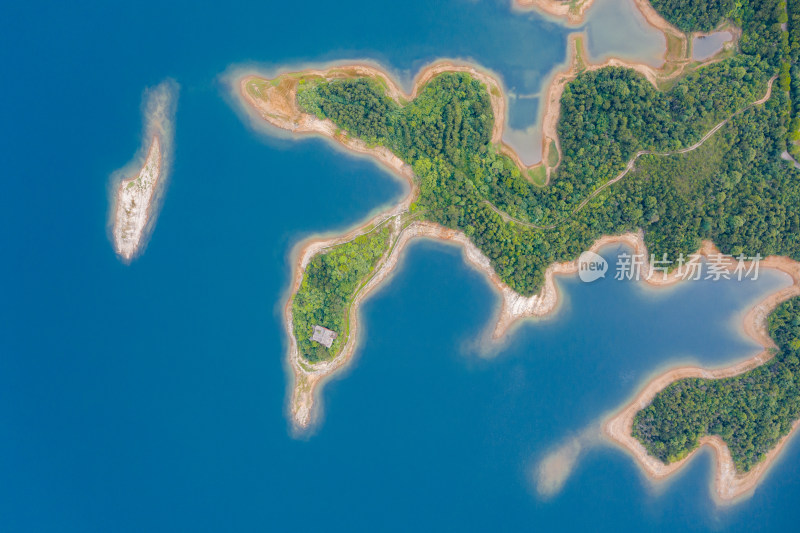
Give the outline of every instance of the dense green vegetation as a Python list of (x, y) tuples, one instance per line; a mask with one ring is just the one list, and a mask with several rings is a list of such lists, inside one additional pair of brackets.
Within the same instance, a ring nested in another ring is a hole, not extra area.
[(561, 100), (562, 116), (558, 130), (562, 146), (563, 160), (559, 175), (563, 184), (571, 182), (574, 199), (583, 199), (587, 191), (615, 176), (638, 150), (647, 149), (662, 152), (675, 150), (691, 145), (716, 124), (764, 94), (770, 67), (750, 56), (741, 56), (732, 60), (715, 64), (690, 74), (681, 80), (667, 93), (660, 92), (635, 71), (621, 68), (607, 69), (585, 73), (568, 85)]
[(735, 0), (708, 0), (704, 1), (692, 0), (650, 0), (651, 4), (666, 20), (685, 32), (699, 31), (708, 32), (715, 28), (733, 9), (735, 5)]
[[(658, 91), (640, 75), (628, 69), (610, 68), (584, 73), (568, 85), (562, 98), (563, 113), (559, 127), (563, 159), (551, 185), (543, 188), (532, 185), (509, 158), (496, 152), (489, 140), (493, 116), (485, 88), (465, 73), (448, 73), (436, 77), (424, 87), (415, 101), (402, 107), (384, 95), (382, 86), (367, 79), (341, 80), (306, 85), (297, 98), (305, 109), (332, 119), (339, 127), (370, 142), (387, 146), (413, 166), (421, 187), (417, 205), (428, 219), (464, 231), (491, 260), (495, 269), (508, 286), (529, 295), (541, 288), (545, 268), (552, 262), (572, 259), (601, 235), (644, 228), (653, 253), (688, 254), (695, 250), (701, 238), (716, 237), (753, 219), (753, 209), (747, 211), (742, 201), (757, 202), (785, 219), (789, 199), (772, 195), (751, 196), (752, 192), (736, 187), (750, 162), (759, 154), (771, 161), (778, 145), (770, 142), (769, 128), (780, 129), (780, 118), (770, 113), (760, 115), (760, 145), (747, 145), (741, 160), (726, 162), (734, 173), (724, 179), (710, 179), (702, 185), (710, 195), (699, 204), (691, 204), (678, 193), (673, 179), (639, 182), (627, 179), (594, 198), (583, 210), (573, 213), (580, 203), (600, 186), (620, 173), (637, 150), (672, 151), (696, 142), (709, 128), (763, 94), (771, 67), (751, 56), (739, 56), (689, 74), (665, 94)], [(739, 232), (730, 241), (741, 251), (755, 255), (767, 241), (771, 249), (792, 256), (797, 250), (778, 232), (754, 219), (743, 241)], [(720, 222), (713, 211), (705, 209), (720, 191), (734, 215)], [(486, 202), (517, 218), (538, 225), (558, 224), (553, 229), (536, 229), (505, 222)], [(784, 168), (776, 160), (774, 171)], [(691, 220), (682, 216), (691, 211)]]
[[(299, 351), (308, 361), (315, 362), (329, 360), (337, 355), (347, 339), (348, 327), (348, 311), (353, 297), (358, 289), (368, 278), (379, 260), (388, 249), (390, 231), (387, 225), (360, 236), (349, 242), (338, 245), (323, 253), (315, 255), (307, 266), (300, 288), (294, 298), (292, 310), (294, 325), (294, 335), (297, 341)], [(330, 349), (310, 340), (314, 325), (319, 325), (335, 331), (338, 335)]]
[(706, 435), (716, 435), (722, 438), (729, 448), (737, 470), (746, 472), (763, 457), (788, 432), (800, 413), (800, 300), (796, 298), (781, 305), (769, 318), (770, 333), (779, 348), (779, 353), (767, 363), (743, 374), (730, 378), (714, 380), (704, 379), (683, 379), (672, 384), (657, 394), (650, 406), (639, 412), (634, 421), (633, 434), (651, 454), (668, 463), (681, 459), (698, 446), (698, 439)]
[[(800, 2), (796, 0), (767, 0), (761, 1), (747, 0), (736, 2), (732, 0), (717, 0), (710, 2), (695, 2), (691, 0), (652, 0), (652, 5), (664, 18), (684, 31), (710, 31), (726, 18), (738, 25), (747, 29), (741, 38), (740, 47), (745, 54), (757, 55), (778, 69), (780, 90), (791, 92), (791, 99), (787, 103), (787, 111), (792, 118), (787, 128), (788, 151), (796, 158), (800, 157), (800, 147), (796, 143), (800, 138), (800, 69), (798, 63), (800, 56)], [(782, 24), (786, 26), (787, 31), (783, 31)]]
[(786, 2), (779, 0), (711, 0), (707, 1), (687, 0), (650, 0), (653, 7), (669, 22), (685, 32), (708, 32), (714, 29), (725, 20), (729, 20), (744, 30), (740, 42), (741, 51), (748, 55), (758, 56), (777, 68), (786, 53), (785, 45), (786, 38), (780, 24), (786, 22)]
[(785, 58), (781, 66), (781, 76), (782, 88), (790, 92), (791, 121), (788, 128), (789, 132), (787, 149), (795, 159), (800, 159), (800, 109), (800, 65), (797, 64), (800, 60), (800, 0), (790, 0), (787, 4), (787, 14), (786, 18), (787, 32), (787, 38), (785, 44)]
[(465, 165), (464, 156), (477, 152), (488, 144), (494, 119), (485, 86), (465, 74), (446, 74), (437, 77), (427, 85), (414, 101), (402, 107), (385, 95), (383, 86), (370, 79), (362, 78), (342, 79), (301, 88), (298, 95), (298, 102), (305, 110), (330, 119), (348, 133), (369, 143), (387, 146), (403, 160), (410, 162), (423, 158), (442, 158), (455, 168)]
[(797, 200), (800, 196), (800, 182), (797, 172), (789, 169), (778, 157), (783, 145), (785, 94), (778, 93), (762, 108), (753, 109), (737, 117), (717, 135), (699, 149), (686, 155), (665, 158), (652, 156), (643, 159), (628, 183), (628, 187), (643, 187), (648, 195), (657, 190), (670, 191), (667, 200), (660, 202), (655, 221), (645, 225), (646, 239), (651, 249), (672, 254), (681, 249), (680, 241), (689, 241), (694, 248), (702, 238), (711, 238), (725, 253), (753, 255), (758, 252), (763, 256), (774, 254), (800, 258), (800, 224)]

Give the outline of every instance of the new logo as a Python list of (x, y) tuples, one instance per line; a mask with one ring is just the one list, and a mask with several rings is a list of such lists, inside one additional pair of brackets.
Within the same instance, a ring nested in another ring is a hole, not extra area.
[(594, 281), (600, 278), (604, 278), (608, 268), (608, 262), (600, 255), (590, 251), (586, 251), (579, 256), (578, 263), (578, 274), (581, 281), (589, 283)]

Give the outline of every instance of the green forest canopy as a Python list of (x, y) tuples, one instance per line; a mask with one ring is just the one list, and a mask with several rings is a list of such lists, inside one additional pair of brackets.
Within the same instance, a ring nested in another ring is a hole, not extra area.
[(792, 429), (793, 422), (800, 416), (800, 310), (800, 298), (794, 298), (778, 307), (769, 318), (770, 333), (780, 351), (767, 363), (735, 377), (716, 380), (693, 378), (679, 380), (658, 393), (651, 404), (636, 415), (632, 435), (639, 440), (652, 455), (667, 463), (680, 460), (697, 447), (700, 438), (709, 434), (721, 437), (728, 447), (737, 470), (747, 472)]
[[(297, 100), (304, 109), (332, 120), (341, 129), (372, 144), (386, 146), (413, 167), (421, 188), (417, 206), (429, 220), (464, 231), (491, 261), (501, 279), (520, 294), (535, 294), (542, 286), (545, 268), (554, 262), (572, 260), (600, 236), (644, 228), (647, 243), (653, 253), (673, 257), (694, 252), (703, 237), (732, 243), (726, 252), (797, 255), (797, 240), (787, 232), (796, 215), (796, 188), (778, 189), (773, 181), (785, 177), (785, 166), (777, 156), (784, 146), (782, 127), (785, 102), (779, 101), (745, 114), (758, 122), (759, 132), (732, 149), (741, 159), (726, 158), (706, 181), (689, 184), (669, 179), (653, 181), (625, 179), (601, 192), (582, 210), (574, 214), (576, 207), (599, 187), (620, 173), (637, 150), (673, 151), (696, 142), (710, 128), (764, 94), (772, 68), (756, 57), (741, 55), (698, 70), (677, 83), (667, 94), (656, 91), (642, 76), (628, 69), (612, 67), (580, 74), (564, 91), (559, 129), (563, 159), (549, 187), (533, 186), (510, 158), (499, 153), (489, 141), (493, 118), (486, 87), (464, 73), (445, 73), (428, 82), (414, 101), (402, 107), (386, 96), (382, 86), (364, 77), (303, 85)], [(506, 222), (488, 204), (516, 218), (538, 225), (561, 223), (552, 229), (534, 229)], [(697, 190), (711, 190), (699, 206), (688, 197)], [(726, 240), (723, 236), (746, 225), (751, 233), (744, 241), (739, 233)], [(764, 213), (775, 212), (766, 228), (763, 224)], [(751, 183), (762, 195), (752, 197)], [(722, 176), (722, 165), (732, 171)]]
[[(379, 260), (387, 250), (390, 232), (389, 227), (385, 225), (351, 241), (338, 245), (327, 251), (314, 256), (307, 265), (301, 285), (293, 300), (292, 313), (295, 337), (299, 351), (307, 361), (314, 362), (328, 360), (337, 356), (347, 339), (347, 334), (349, 330), (348, 315), (350, 304), (355, 293), (372, 271)], [(310, 340), (314, 325), (319, 325), (335, 331), (338, 335), (330, 348)]]

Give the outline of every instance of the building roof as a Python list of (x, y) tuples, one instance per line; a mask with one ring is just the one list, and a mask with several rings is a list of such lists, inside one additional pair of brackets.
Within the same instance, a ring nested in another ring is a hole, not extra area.
[(312, 336), (310, 340), (317, 342), (323, 345), (328, 348), (330, 348), (334, 340), (337, 338), (338, 334), (331, 330), (321, 326), (315, 324)]

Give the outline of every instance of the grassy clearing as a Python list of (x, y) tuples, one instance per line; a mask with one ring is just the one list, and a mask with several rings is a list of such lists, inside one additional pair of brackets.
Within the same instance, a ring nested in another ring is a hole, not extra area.
[(666, 52), (665, 57), (667, 62), (687, 59), (690, 53), (690, 49), (689, 46), (684, 47), (684, 39), (676, 35), (669, 33), (665, 33), (666, 39)]
[(575, 37), (575, 45), (576, 49), (575, 56), (575, 67), (577, 72), (583, 72), (586, 68), (586, 62), (584, 56), (584, 46), (582, 36)]
[(547, 179), (546, 175), (546, 171), (545, 166), (541, 164), (529, 169), (528, 174), (531, 182), (538, 186), (545, 186)]
[(559, 156), (555, 141), (551, 139), (548, 146), (548, 150), (547, 167), (554, 168), (558, 164), (559, 160)]

